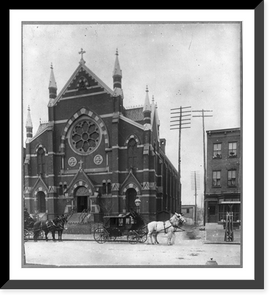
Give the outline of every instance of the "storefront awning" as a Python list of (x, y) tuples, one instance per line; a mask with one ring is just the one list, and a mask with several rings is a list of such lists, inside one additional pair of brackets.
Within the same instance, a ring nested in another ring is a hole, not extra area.
[(238, 201), (219, 201), (219, 204), (239, 204), (242, 202)]

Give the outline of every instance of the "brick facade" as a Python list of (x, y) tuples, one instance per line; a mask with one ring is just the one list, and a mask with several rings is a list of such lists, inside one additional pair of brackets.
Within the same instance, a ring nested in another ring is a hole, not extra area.
[[(155, 220), (161, 211), (180, 212), (180, 183), (178, 173), (165, 154), (165, 139), (159, 139), (159, 122), (157, 114), (157, 109), (153, 101), (150, 105), (151, 113), (141, 114), (141, 108), (132, 109), (128, 111), (124, 106), (125, 101), (121, 87), (121, 76), (114, 75), (114, 91), (106, 86), (81, 60), (77, 68), (58, 95), (56, 94), (55, 85), (49, 87), (48, 122), (40, 125), (37, 132), (34, 136), (30, 135), (30, 125), (26, 126), (28, 133), (26, 144), (24, 163), (24, 204), (30, 213), (37, 213), (41, 207), (51, 216), (64, 213), (68, 208), (93, 210), (94, 205), (99, 206), (102, 214), (115, 215), (125, 212), (134, 207), (134, 200), (138, 197), (141, 201), (140, 213), (148, 220)], [(41, 204), (45, 200), (45, 207)]]
[(235, 128), (231, 129), (226, 129), (207, 131), (207, 179), (205, 199), (205, 223), (224, 223), (226, 212), (233, 212), (234, 220), (236, 224), (241, 222), (241, 192), (242, 188), (241, 163), (241, 137), (239, 128)]

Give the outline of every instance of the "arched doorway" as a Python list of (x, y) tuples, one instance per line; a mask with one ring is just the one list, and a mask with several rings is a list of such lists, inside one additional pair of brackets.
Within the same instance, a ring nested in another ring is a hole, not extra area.
[(77, 212), (82, 212), (84, 210), (88, 209), (89, 206), (88, 203), (89, 192), (87, 188), (83, 186), (81, 186), (76, 190), (75, 195), (77, 208)]
[(45, 193), (43, 191), (39, 191), (36, 196), (37, 200), (37, 209), (39, 213), (43, 213), (46, 212), (46, 204)]
[(136, 190), (133, 188), (129, 188), (128, 190), (127, 188), (126, 195), (126, 209), (128, 213), (131, 209), (134, 210), (136, 209), (135, 202), (137, 194)]

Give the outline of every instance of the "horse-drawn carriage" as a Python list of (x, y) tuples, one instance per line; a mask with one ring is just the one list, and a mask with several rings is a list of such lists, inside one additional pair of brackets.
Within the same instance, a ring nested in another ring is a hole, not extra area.
[[(29, 214), (25, 208), (24, 211), (24, 241), (31, 240), (34, 238), (34, 224), (37, 220), (38, 218)], [(44, 237), (44, 233), (45, 232), (41, 231), (39, 233), (38, 239), (43, 239)]]
[(178, 230), (182, 230), (181, 227), (187, 220), (180, 214), (176, 212), (169, 220), (165, 221), (153, 221), (147, 224), (145, 224), (142, 218), (138, 213), (132, 211), (124, 215), (112, 216), (107, 216), (103, 217), (104, 221), (103, 226), (99, 226), (94, 232), (94, 239), (99, 243), (104, 243), (108, 241), (123, 240), (126, 238), (129, 243), (134, 244), (139, 243), (137, 242), (143, 243), (147, 240), (147, 236), (150, 238), (147, 243), (151, 242), (153, 244), (158, 244), (157, 236), (159, 233), (163, 233), (167, 235), (167, 241), (168, 245), (172, 245), (175, 237), (175, 232)]
[(59, 233), (58, 234), (58, 240), (61, 241), (65, 223), (67, 222), (67, 216), (61, 215), (63, 216), (57, 216), (53, 219), (48, 220), (48, 216), (46, 214), (42, 214), (44, 215), (39, 217), (32, 216), (28, 213), (26, 209), (24, 211), (24, 240), (28, 240), (32, 239), (36, 241), (39, 239), (44, 239), (44, 237), (47, 242), (48, 240), (47, 234), (51, 231), (53, 240), (55, 241), (55, 232)]
[(94, 238), (96, 242), (100, 243), (104, 243), (108, 241), (123, 240), (127, 240), (129, 243), (134, 244), (139, 243), (137, 242), (144, 243), (147, 238), (147, 230), (144, 222), (140, 215), (136, 212), (132, 211), (126, 214), (115, 216), (103, 216), (103, 224), (94, 230)]

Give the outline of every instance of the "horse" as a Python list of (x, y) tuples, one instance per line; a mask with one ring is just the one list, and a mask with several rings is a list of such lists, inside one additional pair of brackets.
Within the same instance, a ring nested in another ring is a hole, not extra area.
[(48, 233), (51, 232), (53, 240), (54, 241), (56, 241), (55, 237), (55, 233), (57, 230), (58, 234), (58, 240), (62, 242), (62, 235), (64, 228), (64, 226), (67, 221), (67, 216), (61, 215), (63, 216), (58, 216), (54, 219), (50, 220), (40, 220), (35, 222), (33, 227), (34, 235), (34, 241), (36, 242), (38, 238), (40, 231), (43, 230), (45, 234), (45, 240), (48, 241)]
[[(151, 244), (160, 244), (157, 240), (157, 235), (161, 232), (167, 233), (167, 241), (168, 245), (172, 245), (173, 243), (172, 239), (175, 237), (175, 232), (177, 228), (180, 225), (186, 222), (186, 219), (180, 214), (179, 213), (175, 213), (169, 220), (165, 221), (153, 221), (147, 224), (148, 234), (150, 238)], [(152, 236), (154, 236), (155, 241), (153, 242)], [(149, 244), (149, 238), (147, 243)]]

